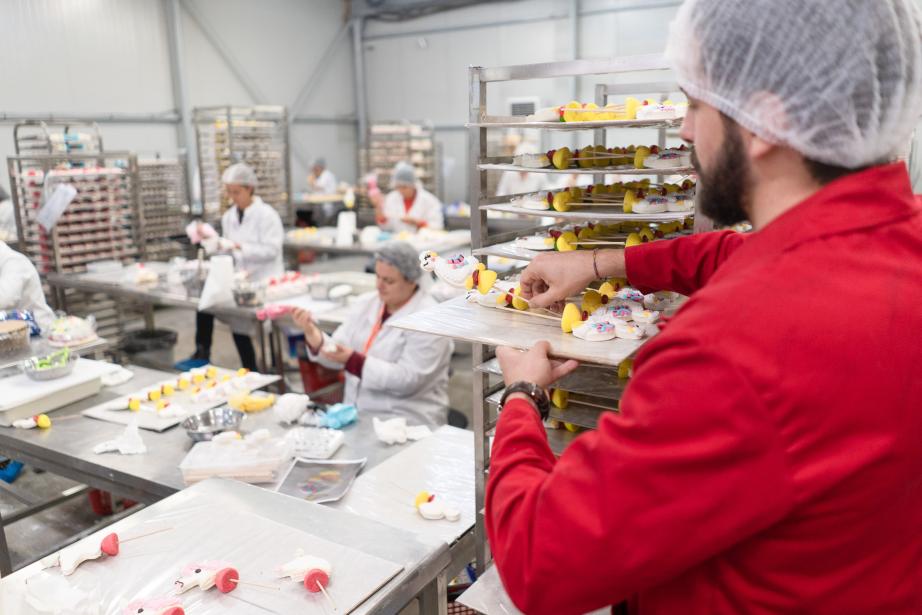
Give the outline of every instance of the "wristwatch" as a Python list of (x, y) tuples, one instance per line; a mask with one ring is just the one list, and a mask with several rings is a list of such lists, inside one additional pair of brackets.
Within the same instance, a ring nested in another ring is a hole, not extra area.
[(522, 381), (514, 383), (506, 388), (500, 403), (501, 407), (505, 405), (507, 398), (514, 393), (522, 393), (531, 398), (539, 415), (542, 420), (546, 420), (549, 415), (550, 405), (550, 401), (544, 389), (533, 383)]

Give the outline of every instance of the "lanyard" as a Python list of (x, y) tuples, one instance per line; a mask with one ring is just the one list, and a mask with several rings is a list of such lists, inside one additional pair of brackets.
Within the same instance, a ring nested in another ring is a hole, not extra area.
[(370, 347), (376, 338), (382, 328), (385, 306), (382, 304), (377, 320), (364, 344), (363, 354), (367, 354)]

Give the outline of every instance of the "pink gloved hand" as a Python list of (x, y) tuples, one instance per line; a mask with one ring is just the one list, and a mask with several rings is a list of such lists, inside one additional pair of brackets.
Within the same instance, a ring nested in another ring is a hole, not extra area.
[(272, 304), (258, 310), (256, 314), (257, 318), (261, 321), (278, 319), (296, 309), (288, 305), (282, 305)]

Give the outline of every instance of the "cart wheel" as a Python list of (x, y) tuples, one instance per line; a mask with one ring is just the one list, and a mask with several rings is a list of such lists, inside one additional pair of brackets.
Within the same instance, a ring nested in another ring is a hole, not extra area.
[(312, 569), (304, 576), (304, 585), (307, 590), (312, 593), (316, 593), (320, 592), (320, 584), (325, 588), (329, 585), (329, 577), (327, 573), (319, 569)]
[(228, 567), (218, 571), (215, 577), (215, 585), (221, 593), (228, 593), (234, 590), (239, 585), (235, 582), (239, 579), (239, 574), (236, 569)]

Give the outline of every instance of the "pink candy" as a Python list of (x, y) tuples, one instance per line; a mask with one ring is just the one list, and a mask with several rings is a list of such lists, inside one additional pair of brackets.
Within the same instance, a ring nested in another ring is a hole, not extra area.
[(256, 317), (261, 321), (270, 320), (274, 320), (289, 313), (295, 309), (293, 306), (273, 304), (257, 310)]

